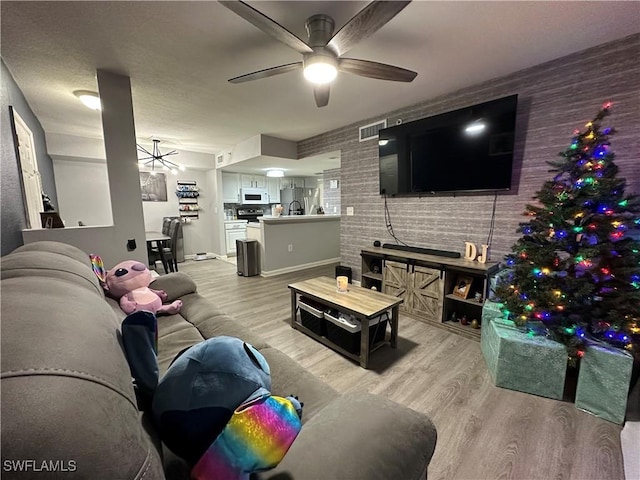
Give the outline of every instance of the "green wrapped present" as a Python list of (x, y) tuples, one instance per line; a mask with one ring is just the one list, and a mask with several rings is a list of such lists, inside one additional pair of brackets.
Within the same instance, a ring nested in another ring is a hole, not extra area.
[(593, 344), (587, 346), (580, 363), (575, 403), (576, 408), (583, 410), (600, 418), (619, 424), (624, 423), (633, 362), (633, 357), (625, 351), (608, 346)]
[(533, 335), (513, 326), (513, 323), (500, 317), (487, 322), (483, 319), (483, 325), (481, 339), (481, 349), (491, 376), (496, 386), (555, 399), (562, 399), (563, 395), (567, 368), (567, 353), (564, 345), (544, 336)]
[(491, 320), (500, 321), (501, 324), (506, 322), (511, 325), (515, 324), (507, 319), (507, 313), (503, 313), (501, 309), (503, 304), (487, 300), (484, 304), (482, 310), (482, 317), (481, 317), (483, 325), (488, 325)]

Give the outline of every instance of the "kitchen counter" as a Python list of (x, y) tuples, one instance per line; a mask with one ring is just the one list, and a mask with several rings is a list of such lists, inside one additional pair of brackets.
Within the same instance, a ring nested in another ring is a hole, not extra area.
[(261, 222), (272, 224), (283, 223), (292, 223), (324, 221), (334, 221), (341, 218), (339, 214), (316, 214), (314, 215), (289, 215), (275, 216), (267, 215), (257, 218)]
[(260, 252), (261, 276), (269, 276), (324, 265), (340, 263), (340, 215), (321, 214), (317, 215), (264, 216), (258, 217), (259, 223), (249, 223), (247, 227), (247, 237), (258, 240)]

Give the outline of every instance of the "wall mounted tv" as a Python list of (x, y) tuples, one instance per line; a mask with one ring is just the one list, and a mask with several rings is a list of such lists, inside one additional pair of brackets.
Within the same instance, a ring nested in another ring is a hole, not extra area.
[(461, 192), (480, 192), (509, 190), (511, 185), (515, 124), (518, 94), (379, 130), (380, 193), (388, 195), (434, 195)]

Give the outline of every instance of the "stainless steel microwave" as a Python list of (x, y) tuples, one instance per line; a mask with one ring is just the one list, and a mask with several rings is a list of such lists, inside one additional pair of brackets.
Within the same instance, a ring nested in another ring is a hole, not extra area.
[(257, 204), (269, 204), (269, 197), (268, 193), (266, 189), (254, 188), (242, 188), (240, 190), (239, 203), (244, 205)]

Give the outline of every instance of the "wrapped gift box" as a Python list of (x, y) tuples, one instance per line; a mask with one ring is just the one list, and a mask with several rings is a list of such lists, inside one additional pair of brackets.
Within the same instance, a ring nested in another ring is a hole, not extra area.
[(575, 403), (577, 408), (609, 421), (619, 424), (624, 424), (629, 388), (633, 364), (633, 357), (625, 351), (602, 345), (588, 345), (580, 363)]
[(516, 327), (502, 316), (492, 318), (483, 311), (483, 325), (481, 339), (481, 349), (491, 376), (496, 386), (555, 399), (562, 399), (563, 395), (567, 368), (567, 353), (564, 345), (543, 336), (530, 335)]
[(514, 326), (513, 322), (509, 321), (506, 314), (501, 311), (501, 305), (503, 304), (487, 300), (483, 305), (482, 312), (482, 317), (481, 317), (483, 325), (488, 325), (491, 320), (495, 319), (500, 321), (500, 323), (506, 323)]

